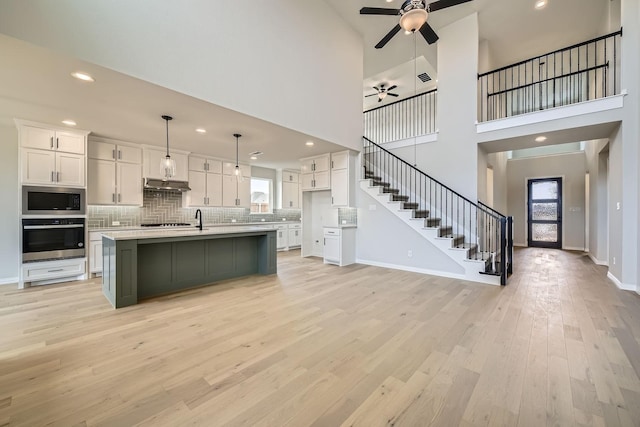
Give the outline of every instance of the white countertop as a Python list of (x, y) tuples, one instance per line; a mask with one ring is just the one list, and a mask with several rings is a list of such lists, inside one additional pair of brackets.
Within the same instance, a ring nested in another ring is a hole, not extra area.
[[(165, 227), (152, 227), (130, 226), (116, 226), (110, 227), (90, 228), (88, 232), (100, 232), (102, 233), (116, 231), (148, 230), (183, 230), (195, 228), (195, 224), (191, 226)], [(266, 222), (238, 223), (225, 223), (205, 224), (202, 226), (207, 228), (216, 227), (227, 227), (250, 226), (268, 226), (272, 229), (274, 225), (293, 224), (301, 224), (301, 221), (273, 221), (269, 222), (265, 221)]]
[(143, 229), (102, 232), (102, 236), (112, 240), (136, 240), (162, 238), (199, 236), (244, 233), (258, 232), (266, 230), (273, 230), (272, 226), (249, 225), (241, 227), (236, 226), (230, 227), (223, 227), (219, 226), (209, 228), (205, 226), (202, 231), (194, 227), (186, 228), (147, 228)]

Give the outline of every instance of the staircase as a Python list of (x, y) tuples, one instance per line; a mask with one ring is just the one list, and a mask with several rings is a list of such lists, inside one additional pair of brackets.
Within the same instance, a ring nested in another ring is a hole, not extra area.
[(394, 214), (418, 233), (452, 259), (464, 269), (464, 278), (473, 281), (498, 285), (505, 285), (512, 270), (512, 218), (505, 216), (483, 204), (472, 202), (368, 139), (364, 137), (363, 162), (363, 178), (360, 183), (361, 189)]

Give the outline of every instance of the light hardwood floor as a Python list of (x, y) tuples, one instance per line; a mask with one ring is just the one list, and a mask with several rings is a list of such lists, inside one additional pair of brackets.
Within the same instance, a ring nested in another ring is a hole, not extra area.
[(115, 311), (101, 294), (98, 280), (19, 290), (12, 286), (0, 286), (0, 425), (219, 426), (449, 426), (640, 425), (640, 295), (619, 290), (605, 277), (606, 271), (581, 254), (541, 249), (524, 249), (516, 252), (516, 272), (505, 288), (359, 265), (340, 268), (323, 265), (319, 259), (301, 259), (298, 251), (280, 254), (278, 276), (255, 276), (151, 300)]

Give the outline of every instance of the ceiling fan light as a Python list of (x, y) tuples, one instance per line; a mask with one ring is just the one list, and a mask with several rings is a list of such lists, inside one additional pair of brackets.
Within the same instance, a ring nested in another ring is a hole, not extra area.
[(380, 93), (379, 94), (379, 98), (381, 99), (385, 99), (387, 95), (387, 92), (382, 92)]
[(414, 32), (420, 29), (424, 24), (427, 21), (428, 15), (427, 11), (424, 9), (413, 9), (406, 12), (401, 16), (399, 24), (406, 31), (410, 32)]

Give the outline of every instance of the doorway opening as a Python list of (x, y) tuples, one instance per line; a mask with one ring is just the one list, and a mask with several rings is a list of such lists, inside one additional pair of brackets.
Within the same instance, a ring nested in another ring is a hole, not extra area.
[(528, 179), (528, 246), (562, 249), (562, 178), (544, 178), (542, 179)]

